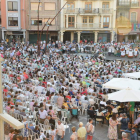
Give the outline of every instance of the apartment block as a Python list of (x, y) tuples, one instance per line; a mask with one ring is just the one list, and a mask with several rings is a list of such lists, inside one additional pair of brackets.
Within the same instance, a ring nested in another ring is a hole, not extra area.
[(93, 41), (91, 42), (108, 42), (113, 41), (117, 38), (115, 38), (116, 32), (115, 24), (116, 20), (116, 0), (108, 0), (110, 1), (100, 0), (76, 0), (70, 1), (72, 0), (61, 0), (61, 6), (63, 6), (67, 1), (67, 4), (61, 14), (60, 36), (62, 42), (63, 41), (64, 42), (68, 40), (71, 41), (75, 40), (74, 41), (78, 42), (86, 40), (87, 40), (87, 42)]
[(117, 3), (116, 23), (117, 33), (117, 38), (119, 42), (126, 41), (139, 41), (140, 37), (140, 16), (139, 18), (140, 12), (140, 0), (118, 0)]
[(26, 32), (26, 21), (25, 14), (26, 16), (25, 0), (1, 0), (1, 17), (2, 25), (1, 23), (2, 33), (2, 39), (6, 40), (7, 38), (10, 41), (24, 41), (26, 40), (25, 36)]
[[(53, 41), (58, 40), (58, 35), (60, 28), (60, 15), (59, 13), (57, 17), (56, 14), (57, 14), (60, 9), (60, 0), (40, 0), (40, 3), (39, 0), (27, 0), (26, 6), (28, 11), (26, 16), (27, 20), (26, 24), (27, 26), (27, 41), (28, 39), (30, 43), (37, 43), (38, 30), (40, 34), (42, 30), (41, 41), (48, 40), (46, 41), (50, 40)], [(49, 27), (48, 33), (48, 37), (47, 34), (47, 24), (45, 27), (46, 22), (50, 23), (51, 21), (55, 16), (56, 16), (52, 23)], [(39, 25), (39, 30), (38, 27), (38, 23)], [(39, 13), (39, 17), (38, 15)]]

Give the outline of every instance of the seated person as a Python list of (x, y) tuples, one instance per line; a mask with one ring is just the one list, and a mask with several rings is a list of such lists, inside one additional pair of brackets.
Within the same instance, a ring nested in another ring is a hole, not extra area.
[[(103, 112), (102, 111), (100, 107), (97, 112), (97, 116), (104, 116)], [(102, 119), (98, 118), (95, 120), (100, 122), (103, 121)]]
[(65, 111), (67, 114), (68, 122), (70, 120), (71, 116), (70, 111), (66, 110), (64, 105), (62, 105), (62, 107), (61, 111)]
[(90, 117), (91, 118), (93, 118), (95, 114), (92, 106), (89, 106), (89, 109), (87, 110), (88, 114)]
[(55, 127), (55, 121), (50, 114), (49, 116), (48, 114), (47, 118), (50, 124), (52, 125), (52, 123)]
[(138, 116), (136, 120), (134, 122), (134, 126), (132, 127), (134, 127), (140, 123), (140, 114), (138, 114)]
[(100, 102), (100, 104), (106, 106), (107, 105), (105, 101), (105, 99), (102, 99)]

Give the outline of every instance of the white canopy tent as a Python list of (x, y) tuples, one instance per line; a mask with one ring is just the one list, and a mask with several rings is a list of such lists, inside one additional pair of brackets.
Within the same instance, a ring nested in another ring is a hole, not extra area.
[(134, 80), (127, 78), (114, 78), (108, 82), (104, 84), (103, 83), (103, 88), (115, 89), (120, 90), (129, 88), (132, 89), (136, 90), (140, 90), (140, 81), (136, 80)]
[(108, 98), (109, 100), (113, 100), (121, 102), (129, 102), (133, 101), (136, 102), (140, 101), (140, 90), (132, 90), (128, 88), (123, 90), (122, 90), (109, 94), (108, 93)]
[(132, 73), (124, 73), (124, 76), (130, 78), (136, 78), (136, 79), (140, 78), (140, 72), (136, 72)]

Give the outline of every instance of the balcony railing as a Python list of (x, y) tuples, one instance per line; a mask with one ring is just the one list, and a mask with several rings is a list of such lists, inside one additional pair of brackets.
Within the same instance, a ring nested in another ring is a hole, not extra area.
[(139, 2), (131, 2), (131, 7), (139, 7)]
[[(67, 29), (97, 29), (101, 28), (101, 24), (99, 23), (75, 23), (73, 26), (72, 26), (67, 25), (69, 26), (65, 28)], [(75, 25), (76, 24), (76, 27)]]
[(90, 9), (82, 8), (75, 8), (73, 9), (64, 9), (64, 13), (67, 14), (108, 14), (112, 13), (113, 9), (111, 8), (94, 8)]

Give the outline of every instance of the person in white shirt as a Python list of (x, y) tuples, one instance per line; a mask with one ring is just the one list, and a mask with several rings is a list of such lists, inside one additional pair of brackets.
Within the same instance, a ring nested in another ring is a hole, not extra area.
[(47, 115), (47, 111), (42, 108), (41, 108), (39, 112), (40, 123), (42, 123), (43, 124), (48, 114)]
[(65, 131), (64, 124), (61, 123), (61, 120), (58, 120), (57, 128), (56, 133), (57, 133), (56, 138), (58, 140), (63, 140), (64, 138)]
[(104, 98), (101, 102), (100, 100), (100, 104), (106, 106), (106, 103)]
[(44, 135), (43, 131), (41, 131), (40, 136), (40, 140), (42, 140), (46, 139), (47, 140), (45, 135)]

